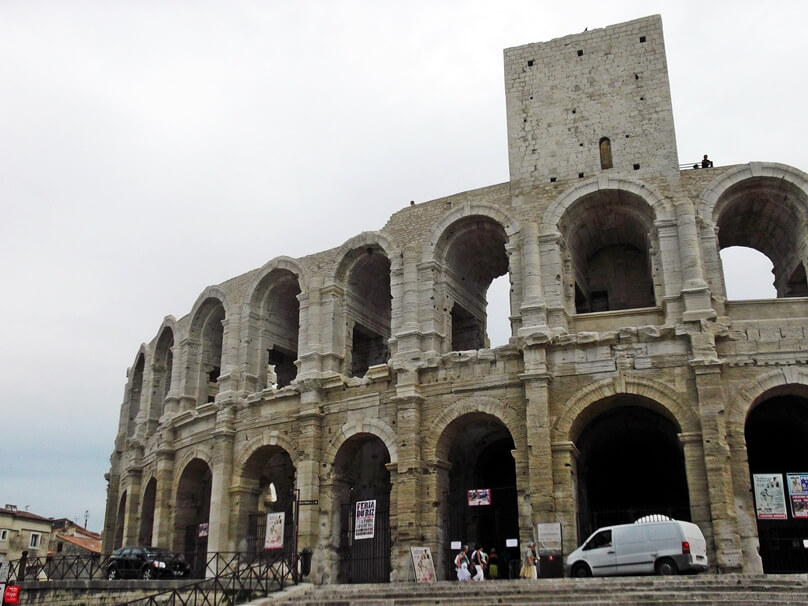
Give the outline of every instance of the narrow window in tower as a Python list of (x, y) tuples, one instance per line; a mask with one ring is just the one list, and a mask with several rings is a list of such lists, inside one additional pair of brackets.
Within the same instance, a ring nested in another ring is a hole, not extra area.
[(611, 169), (613, 165), (611, 146), (610, 139), (606, 137), (600, 138), (599, 146), (601, 166), (602, 169)]

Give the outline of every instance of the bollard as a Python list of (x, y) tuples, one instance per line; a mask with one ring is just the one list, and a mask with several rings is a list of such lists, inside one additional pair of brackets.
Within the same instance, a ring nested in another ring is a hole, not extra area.
[(311, 562), (313, 553), (311, 547), (305, 547), (300, 554), (301, 564), (301, 575), (305, 577), (309, 575), (311, 571)]

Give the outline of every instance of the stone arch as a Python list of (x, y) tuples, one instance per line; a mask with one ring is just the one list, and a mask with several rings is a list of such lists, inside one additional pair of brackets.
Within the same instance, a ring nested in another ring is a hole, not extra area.
[(485, 217), (501, 225), (509, 242), (513, 241), (514, 236), (518, 235), (520, 229), (518, 221), (505, 213), (496, 206), (484, 203), (471, 203), (467, 202), (457, 207), (448, 213), (439, 221), (434, 226), (429, 237), (425, 239), (421, 255), (421, 262), (426, 263), (440, 260), (442, 251), (440, 247), (446, 244), (445, 236), (451, 225), (464, 218), (475, 216)]
[(727, 409), (727, 427), (731, 435), (743, 437), (746, 420), (751, 411), (763, 397), (774, 391), (786, 389), (796, 389), (802, 395), (808, 398), (808, 370), (804, 367), (786, 366), (766, 373), (749, 381), (739, 389), (736, 396), (731, 399)]
[(194, 459), (198, 459), (206, 463), (212, 472), (213, 466), (212, 446), (198, 444), (192, 447), (183, 450), (182, 454), (175, 459), (176, 462), (173, 469), (172, 488), (172, 493), (175, 492), (180, 478), (185, 469)]
[(151, 358), (149, 350), (145, 344), (141, 344), (129, 370), (129, 379), (127, 383), (124, 416), (121, 420), (125, 428), (125, 434), (127, 438), (133, 438), (137, 435), (142, 436), (143, 431), (138, 432), (138, 427), (142, 422), (145, 411), (144, 404), (148, 399), (144, 396), (144, 389), (149, 362)]
[(278, 257), (263, 266), (245, 293), (241, 319), (242, 343), (246, 342), (246, 365), (245, 388), (249, 394), (271, 387), (281, 388), (291, 384), (297, 374), (297, 363), (302, 335), (300, 313), (300, 296), (308, 279), (302, 267), (297, 261), (288, 257)]
[(498, 399), (483, 395), (474, 395), (462, 399), (448, 406), (431, 422), (429, 431), (424, 439), (424, 460), (429, 461), (446, 460), (448, 453), (443, 451), (446, 447), (444, 437), (446, 429), (452, 422), (468, 414), (475, 413), (481, 413), (489, 415), (499, 420), (510, 433), (518, 451), (524, 443), (526, 430), (524, 420), (512, 407), (505, 405)]
[[(752, 163), (732, 169), (714, 180), (702, 194), (699, 204), (699, 211), (707, 226), (713, 227), (713, 233), (707, 233), (715, 248), (707, 251), (707, 256), (714, 255), (718, 261), (718, 251), (732, 247), (743, 247), (755, 250), (765, 256), (772, 263), (773, 285), (778, 298), (808, 296), (808, 282), (806, 278), (806, 262), (808, 258), (808, 234), (805, 229), (808, 216), (808, 175), (785, 165)], [(723, 284), (721, 273), (724, 265), (718, 264), (711, 281)]]
[(680, 394), (666, 384), (646, 378), (619, 375), (614, 377), (596, 382), (581, 389), (571, 396), (563, 407), (564, 412), (553, 424), (554, 442), (569, 441), (575, 443), (585, 425), (600, 412), (599, 407), (593, 405), (607, 398), (622, 394), (641, 396), (658, 406), (651, 408), (674, 423), (682, 434), (699, 433), (701, 430), (698, 415)]
[(165, 403), (171, 389), (171, 383), (175, 376), (173, 348), (179, 343), (176, 321), (173, 316), (166, 316), (161, 324), (156, 336), (152, 343), (151, 349), (152, 353), (150, 366), (151, 374), (150, 417), (156, 421), (161, 417), (165, 409)]
[[(792, 185), (808, 195), (808, 174), (796, 168), (779, 163), (753, 162), (724, 172), (711, 182), (700, 195), (698, 201), (698, 213), (704, 220), (713, 221), (720, 211), (719, 201), (724, 193), (732, 186), (753, 178), (764, 177), (781, 180)], [(802, 207), (803, 212), (808, 213), (808, 208)]]
[(440, 335), (442, 351), (478, 350), (490, 347), (488, 319), (488, 302), (489, 290), (494, 280), (506, 275), (511, 284), (508, 313), (512, 337), (516, 320), (510, 320), (510, 316), (518, 316), (517, 308), (522, 298), (521, 257), (511, 252), (519, 250), (519, 226), (516, 220), (506, 214), (500, 209), (485, 203), (466, 203), (447, 213), (435, 226), (422, 246), (421, 257), (425, 273), (421, 279), (430, 282), (434, 292), (432, 298), (428, 299), (429, 308), (422, 308), (422, 322), (436, 327)]
[(234, 459), (234, 470), (233, 481), (240, 477), (251, 456), (260, 449), (269, 446), (276, 446), (288, 453), (296, 468), (302, 460), (295, 444), (277, 430), (266, 429), (253, 436), (251, 431), (246, 432), (250, 439), (243, 442), (238, 442), (241, 444), (236, 453)]
[(226, 338), (224, 323), (230, 316), (232, 306), (222, 288), (216, 286), (206, 288), (194, 304), (190, 317), (185, 392), (196, 400), (197, 406), (212, 401), (218, 393), (220, 376), (226, 373), (224, 369), (229, 361), (224, 359)]
[(387, 449), (390, 456), (390, 465), (397, 464), (397, 436), (393, 428), (381, 419), (370, 417), (361, 417), (347, 422), (341, 426), (324, 453), (323, 460), (327, 465), (332, 466), (341, 447), (351, 438), (360, 434), (369, 434), (381, 440)]
[(336, 255), (337, 262), (331, 279), (342, 296), (339, 302), (340, 307), (333, 315), (335, 342), (335, 350), (344, 355), (342, 373), (351, 376), (364, 376), (371, 366), (387, 363), (391, 357), (390, 340), (398, 327), (393, 321), (394, 316), (398, 324), (400, 313), (394, 313), (394, 308), (400, 308), (402, 291), (396, 287), (398, 298), (394, 300), (393, 276), (401, 277), (403, 264), (402, 255), (390, 238), (380, 232), (365, 232), (350, 239), (339, 248)]
[(620, 177), (613, 177), (605, 175), (600, 175), (576, 184), (564, 192), (549, 205), (542, 218), (541, 229), (541, 235), (554, 235), (563, 216), (573, 204), (585, 196), (602, 191), (613, 190), (632, 194), (644, 200), (648, 205), (656, 221), (675, 219), (673, 211), (665, 202), (665, 198), (656, 190), (641, 182), (634, 181)]

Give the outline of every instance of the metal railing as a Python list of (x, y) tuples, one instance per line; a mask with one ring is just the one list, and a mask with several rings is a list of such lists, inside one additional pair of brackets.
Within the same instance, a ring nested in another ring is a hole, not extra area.
[(679, 164), (678, 166), (679, 170), (711, 168), (714, 166), (711, 160), (709, 166), (702, 166), (702, 160), (698, 160), (698, 161), (690, 163)]
[[(117, 603), (144, 606), (229, 606), (244, 603), (282, 589), (289, 584), (298, 582), (297, 565), (299, 556), (286, 551), (267, 551), (251, 556), (238, 552), (231, 553), (219, 552), (209, 554), (205, 566), (205, 578), (176, 588), (171, 588), (140, 599)], [(17, 584), (22, 581), (65, 580), (94, 580), (106, 579), (109, 557), (91, 556), (55, 556), (8, 561), (7, 584)], [(113, 589), (119, 581), (113, 580), (106, 589)]]

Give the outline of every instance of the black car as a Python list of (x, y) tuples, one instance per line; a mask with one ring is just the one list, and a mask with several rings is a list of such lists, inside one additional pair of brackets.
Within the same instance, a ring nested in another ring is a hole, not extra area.
[(133, 578), (152, 579), (165, 577), (172, 578), (188, 577), (190, 570), (190, 566), (181, 556), (162, 548), (154, 547), (135, 547), (131, 546), (119, 548), (110, 557), (107, 570), (107, 578), (111, 580), (122, 578)]

